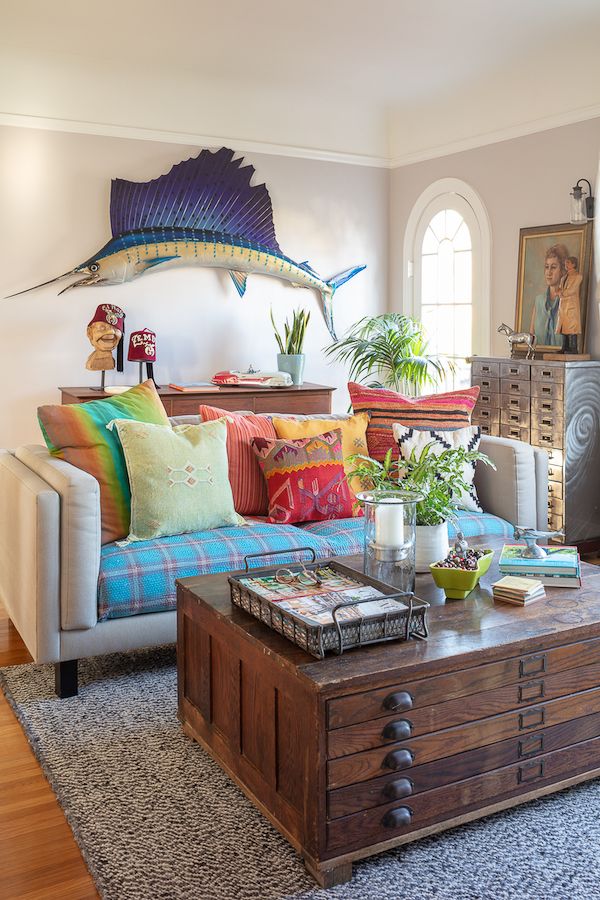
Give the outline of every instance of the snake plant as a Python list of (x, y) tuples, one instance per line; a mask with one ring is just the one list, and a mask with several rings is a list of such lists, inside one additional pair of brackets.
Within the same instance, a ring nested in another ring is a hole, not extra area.
[(284, 326), (284, 332), (283, 337), (279, 332), (274, 319), (272, 309), (270, 310), (270, 316), (273, 327), (276, 340), (281, 354), (294, 355), (298, 355), (303, 353), (303, 349), (307, 326), (310, 319), (310, 313), (300, 309), (293, 312), (293, 317), (291, 325), (288, 322), (287, 317)]

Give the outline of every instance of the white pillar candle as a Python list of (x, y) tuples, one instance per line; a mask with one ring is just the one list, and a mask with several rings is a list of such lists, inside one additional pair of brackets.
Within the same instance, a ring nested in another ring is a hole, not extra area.
[(402, 546), (404, 542), (404, 525), (403, 521), (404, 513), (404, 503), (400, 500), (391, 499), (383, 503), (377, 504), (375, 511), (375, 544), (381, 547), (394, 548)]

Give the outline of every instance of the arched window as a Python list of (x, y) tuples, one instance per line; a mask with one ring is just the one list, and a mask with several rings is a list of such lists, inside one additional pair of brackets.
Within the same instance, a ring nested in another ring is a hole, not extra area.
[(443, 179), (430, 186), (419, 198), (409, 218), (405, 239), (404, 311), (423, 322), (431, 351), (442, 354), (455, 362), (456, 371), (442, 388), (464, 386), (469, 383), (469, 367), (465, 359), (474, 354), (484, 355), (490, 353), (490, 232), (487, 214), (479, 197), (467, 184), (453, 179)]

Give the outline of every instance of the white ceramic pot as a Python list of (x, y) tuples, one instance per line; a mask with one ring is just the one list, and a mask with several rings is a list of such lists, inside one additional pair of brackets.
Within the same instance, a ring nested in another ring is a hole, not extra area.
[(448, 529), (447, 522), (433, 526), (416, 526), (416, 556), (415, 567), (417, 573), (428, 573), (430, 565), (445, 558), (449, 551)]

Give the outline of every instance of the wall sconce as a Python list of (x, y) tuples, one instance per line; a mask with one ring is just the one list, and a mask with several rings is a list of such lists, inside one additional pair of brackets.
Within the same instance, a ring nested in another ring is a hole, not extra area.
[[(570, 220), (571, 224), (578, 224), (586, 222), (594, 217), (594, 199), (590, 182), (587, 179), (583, 178), (578, 180), (571, 193)], [(581, 182), (585, 182), (589, 190), (589, 195), (586, 194), (581, 186)]]

